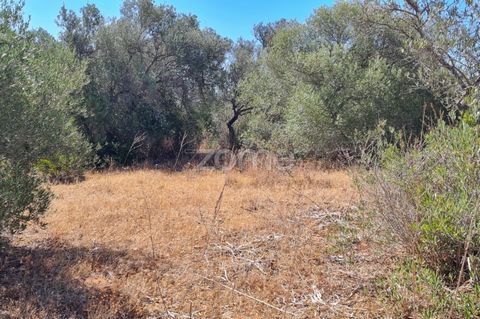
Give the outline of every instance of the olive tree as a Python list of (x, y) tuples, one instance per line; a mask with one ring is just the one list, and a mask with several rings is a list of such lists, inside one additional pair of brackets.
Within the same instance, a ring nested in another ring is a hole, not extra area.
[(82, 11), (81, 18), (71, 11), (61, 10), (58, 23), (63, 29), (61, 38), (79, 52), (89, 52), (81, 55), (87, 62), (90, 81), (84, 93), (90, 115), (82, 119), (82, 127), (89, 138), (98, 148), (98, 154), (104, 160), (112, 158), (121, 164), (144, 160), (161, 160), (176, 153), (183, 137), (188, 136), (189, 146), (195, 147), (211, 124), (211, 108), (215, 103), (225, 55), (230, 43), (210, 29), (201, 29), (197, 17), (177, 13), (173, 7), (155, 4), (149, 0), (130, 0), (123, 3), (120, 17), (108, 23), (90, 6)]
[(479, 30), (480, 10), (480, 5), (479, 1), (463, 0), (406, 0), (402, 1), (382, 0), (366, 1), (364, 16), (371, 21), (392, 31), (403, 41), (405, 50), (408, 54), (412, 62), (418, 64), (419, 80), (418, 85), (427, 88), (441, 100), (446, 109), (454, 108), (461, 110), (468, 109), (471, 104), (466, 98), (471, 95), (472, 90), (480, 85), (480, 34)]
[(22, 19), (22, 5), (8, 1), (2, 1), (0, 11), (0, 129), (0, 230), (6, 229), (12, 231), (22, 229), (29, 220), (35, 219), (47, 209), (50, 196), (48, 190), (43, 186), (41, 173), (45, 173), (50, 177), (80, 175), (88, 159), (89, 146), (76, 128), (75, 117), (84, 111), (78, 92), (85, 83), (84, 66), (76, 60), (74, 54), (59, 44), (44, 31), (28, 31), (28, 26)]
[(414, 134), (420, 131), (423, 105), (432, 99), (427, 91), (415, 87), (415, 80), (410, 76), (416, 72), (416, 65), (405, 59), (401, 41), (392, 31), (362, 19), (362, 6), (352, 3), (340, 2), (331, 8), (323, 7), (318, 9), (305, 24), (291, 25), (277, 31), (268, 48), (262, 52), (261, 63), (243, 84), (242, 98), (254, 106), (256, 111), (244, 135), (248, 144), (259, 144), (303, 156), (335, 157), (341, 154), (352, 155), (357, 140), (361, 139), (381, 122), (386, 121), (389, 126), (404, 129)]

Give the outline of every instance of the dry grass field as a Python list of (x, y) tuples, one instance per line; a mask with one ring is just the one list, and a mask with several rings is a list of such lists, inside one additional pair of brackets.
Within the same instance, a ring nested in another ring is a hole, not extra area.
[(244, 172), (196, 171), (171, 172), (144, 170), (89, 174), (85, 181), (77, 184), (52, 186), (56, 196), (52, 207), (43, 220), (47, 224), (43, 228), (33, 225), (10, 242), (6, 255), (0, 258), (0, 318), (361, 318), (383, 317), (386, 311), (378, 299), (378, 282), (390, 261), (371, 242), (371, 238), (364, 230), (358, 195), (347, 172), (300, 168), (290, 173), (252, 170)]

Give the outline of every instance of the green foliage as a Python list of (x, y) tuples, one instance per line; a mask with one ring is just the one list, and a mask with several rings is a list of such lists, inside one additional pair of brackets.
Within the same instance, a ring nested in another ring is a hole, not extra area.
[(478, 30), (478, 22), (480, 18), (480, 5), (479, 1), (459, 0), (400, 1), (384, 0), (368, 1), (365, 6), (368, 18), (376, 23), (386, 26), (391, 32), (395, 33), (404, 44), (403, 47), (409, 60), (414, 61), (419, 67), (419, 81), (418, 85), (427, 88), (442, 104), (447, 111), (453, 109), (464, 110), (472, 106), (464, 98), (470, 94), (470, 90), (480, 85), (480, 75), (479, 71), (480, 59), (480, 34)]
[(402, 62), (401, 43), (393, 34), (376, 25), (368, 24), (362, 19), (361, 8), (355, 4), (341, 2), (330, 8), (321, 8), (303, 25), (290, 25), (276, 31), (267, 49), (263, 51), (258, 67), (241, 84), (241, 98), (255, 108), (255, 115), (250, 118), (243, 133), (246, 145), (261, 147), (269, 147), (286, 152), (294, 152), (297, 156), (333, 157), (342, 152), (352, 153), (356, 140), (363, 138), (382, 121), (395, 128), (402, 128), (414, 134), (420, 132), (423, 104), (431, 99), (427, 91), (413, 89), (415, 83), (411, 76), (415, 69), (415, 65)]
[[(415, 253), (430, 267), (436, 271), (448, 281), (452, 282), (457, 279), (463, 263), (463, 254), (472, 261), (480, 256), (480, 214), (480, 198), (478, 192), (478, 183), (480, 179), (480, 129), (479, 125), (462, 122), (456, 127), (450, 127), (442, 122), (426, 135), (424, 143), (405, 149), (389, 146), (380, 154), (380, 161), (369, 164), (373, 167), (367, 175), (373, 203), (375, 208), (387, 226), (399, 240)], [(471, 278), (478, 269), (465, 269)]]
[(13, 164), (4, 158), (0, 158), (0, 231), (6, 230), (13, 232), (20, 231), (24, 229), (29, 221), (38, 221), (38, 219), (46, 210), (51, 199), (51, 194), (42, 184), (43, 180), (35, 175), (34, 173), (24, 166)]
[[(196, 17), (177, 13), (174, 8), (162, 5), (157, 6), (151, 0), (124, 1), (120, 18), (107, 24), (91, 4), (82, 11), (82, 18), (63, 8), (59, 16), (59, 25), (63, 28), (62, 37), (88, 64), (87, 72), (91, 80), (84, 92), (89, 114), (81, 119), (82, 128), (93, 144), (98, 146), (98, 155), (103, 163), (111, 158), (122, 164), (145, 160), (158, 160), (174, 155), (179, 148), (182, 137), (186, 135), (189, 141), (188, 148), (196, 148), (212, 121), (211, 111), (217, 103), (216, 92), (222, 73), (222, 64), (230, 42), (209, 29), (201, 29)], [(139, 143), (136, 136), (145, 136)], [(138, 142), (132, 151), (134, 141)]]
[(47, 176), (51, 182), (56, 183), (60, 182), (63, 183), (69, 183), (83, 180), (83, 163), (79, 162), (80, 158), (74, 155), (57, 154), (57, 156), (50, 159), (42, 159), (35, 163), (34, 168), (37, 172), (44, 176)]
[[(222, 135), (222, 129), (218, 130), (220, 143), (227, 145), (226, 140), (230, 149), (238, 149), (241, 145), (240, 141), (237, 135), (237, 131), (236, 127), (242, 119), (253, 110), (245, 99), (240, 99), (241, 89), (240, 84), (255, 67), (257, 50), (254, 42), (240, 39), (233, 44), (229, 52), (227, 60), (224, 67), (223, 78), (220, 85), (221, 91), (221, 108), (217, 111), (220, 115), (217, 119), (217, 126), (228, 128), (228, 137), (223, 133)], [(221, 137), (223, 134), (225, 137)]]
[(2, 142), (0, 146), (1, 153), (8, 159), (29, 163), (33, 163), (40, 158), (54, 159), (59, 154), (67, 154), (71, 157), (76, 157), (77, 163), (76, 167), (80, 172), (88, 160), (89, 146), (85, 141), (75, 125), (75, 117), (85, 113), (78, 94), (85, 81), (84, 68), (75, 58), (73, 54), (42, 32), (30, 32), (23, 34), (18, 34), (5, 28), (2, 33), (4, 44), (0, 49), (1, 60), (0, 65), (1, 74), (0, 80), (4, 89), (0, 98), (2, 109), (0, 116), (0, 121), (3, 132), (1, 137)]
[(66, 175), (81, 175), (89, 157), (90, 147), (76, 127), (75, 118), (85, 112), (78, 94), (85, 83), (84, 66), (76, 60), (74, 54), (59, 44), (44, 31), (27, 31), (27, 24), (22, 21), (21, 5), (3, 0), (0, 11), (0, 89), (0, 120), (1, 192), (2, 208), (0, 216), (0, 231), (4, 228), (13, 231), (22, 229), (28, 220), (34, 220), (45, 211), (50, 198), (48, 192), (42, 185), (41, 180), (33, 166), (41, 159), (54, 162), (62, 158), (69, 158), (69, 167), (59, 167), (59, 173)]
[(422, 263), (416, 260), (407, 260), (397, 267), (384, 283), (385, 293), (384, 297), (389, 306), (390, 312), (396, 317), (447, 318), (451, 315), (455, 318), (478, 318), (480, 315), (480, 285), (477, 283), (470, 283), (456, 291), (449, 289), (447, 283), (435, 272)]

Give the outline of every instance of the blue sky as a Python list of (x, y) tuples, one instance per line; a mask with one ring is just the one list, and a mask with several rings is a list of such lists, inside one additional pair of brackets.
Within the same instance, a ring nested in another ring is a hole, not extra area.
[[(317, 8), (323, 5), (331, 5), (334, 0), (154, 0), (158, 4), (167, 4), (175, 6), (178, 12), (194, 14), (198, 17), (202, 27), (210, 27), (216, 30), (220, 35), (235, 39), (241, 37), (249, 39), (253, 37), (252, 29), (254, 24), (261, 22), (268, 22), (275, 21), (281, 18), (294, 19), (298, 21), (303, 21)], [(118, 16), (122, 0), (26, 0), (25, 9), (25, 14), (31, 17), (30, 23), (33, 28), (41, 27), (56, 36), (59, 31), (55, 23), (55, 19), (63, 3), (70, 9), (76, 10), (88, 3), (95, 3), (105, 17)]]

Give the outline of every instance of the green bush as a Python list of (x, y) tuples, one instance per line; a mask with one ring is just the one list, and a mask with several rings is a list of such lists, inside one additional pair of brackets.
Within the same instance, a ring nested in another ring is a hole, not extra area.
[(0, 231), (6, 229), (13, 233), (22, 230), (26, 227), (28, 221), (37, 221), (40, 216), (45, 212), (51, 199), (51, 193), (42, 184), (43, 180), (37, 176), (26, 167), (21, 165), (15, 165), (5, 159), (0, 158)]
[(263, 148), (300, 157), (319, 157), (332, 160), (349, 158), (355, 154), (356, 141), (363, 138), (382, 121), (397, 129), (402, 129), (415, 136), (421, 131), (423, 105), (432, 102), (432, 96), (417, 85), (415, 64), (398, 62), (408, 60), (403, 56), (400, 38), (379, 26), (367, 25), (363, 19), (361, 6), (354, 3), (340, 2), (331, 8), (321, 7), (303, 24), (295, 24), (277, 30), (271, 40), (268, 48), (261, 52), (256, 68), (248, 74), (239, 86), (241, 102), (253, 108), (253, 112), (244, 121), (239, 129), (243, 144), (249, 147)]
[(480, 318), (480, 284), (467, 285), (458, 290), (446, 289), (444, 281), (442, 277), (434, 271), (417, 260), (409, 259), (397, 266), (392, 273), (382, 284), (385, 292), (382, 297), (388, 306), (390, 316), (394, 318)]
[(480, 192), (480, 127), (474, 123), (461, 120), (457, 127), (448, 126), (442, 122), (425, 136), (424, 142), (406, 148), (390, 145), (384, 148), (375, 161), (369, 161), (370, 169), (365, 176), (364, 192), (383, 223), (400, 242), (418, 256), (430, 267), (451, 283), (457, 280), (463, 263), (466, 275), (465, 279), (474, 277), (478, 258), (480, 254)]
[(85, 65), (78, 61), (73, 53), (58, 42), (44, 31), (29, 31), (28, 24), (23, 21), (22, 4), (7, 0), (0, 0), (0, 78), (0, 232), (4, 230), (13, 232), (23, 229), (30, 220), (36, 221), (46, 210), (50, 201), (50, 194), (47, 187), (43, 184), (44, 178), (41, 173), (45, 173), (47, 177), (76, 178), (81, 175), (91, 157), (91, 147), (76, 127), (76, 119), (85, 112), (83, 101), (79, 96), (80, 91), (86, 82)]
[(50, 182), (55, 183), (70, 183), (84, 180), (83, 167), (81, 164), (79, 165), (77, 157), (73, 156), (64, 155), (60, 154), (52, 160), (48, 159), (42, 159), (37, 162), (34, 166), (38, 173), (48, 178)]
[(86, 73), (91, 81), (84, 87), (83, 94), (88, 114), (80, 117), (82, 131), (96, 147), (99, 168), (106, 165), (113, 159), (117, 164), (123, 165), (146, 161), (159, 161), (176, 156), (185, 135), (188, 142), (186, 149), (196, 149), (212, 122), (212, 110), (217, 100), (217, 92), (222, 76), (222, 66), (231, 43), (210, 29), (202, 29), (196, 17), (177, 13), (173, 7), (155, 4), (152, 0), (142, 1), (125, 1), (119, 17), (108, 22), (92, 3), (82, 8), (80, 15), (62, 6), (57, 22), (61, 28), (60, 39), (74, 50), (79, 58), (87, 64)]

